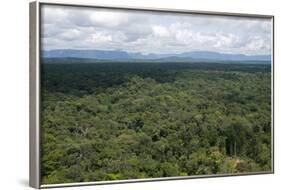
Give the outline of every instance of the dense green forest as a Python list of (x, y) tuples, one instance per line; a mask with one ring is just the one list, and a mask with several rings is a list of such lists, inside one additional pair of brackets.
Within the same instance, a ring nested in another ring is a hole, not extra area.
[(271, 170), (271, 71), (270, 64), (253, 64), (239, 63), (235, 64), (207, 63), (144, 63), (124, 62), (80, 63), (78, 59), (68, 63), (66, 59), (47, 61), (41, 65), (42, 104), (41, 127), (42, 133), (41, 150), (42, 184), (97, 181), (198, 175), (252, 172)]

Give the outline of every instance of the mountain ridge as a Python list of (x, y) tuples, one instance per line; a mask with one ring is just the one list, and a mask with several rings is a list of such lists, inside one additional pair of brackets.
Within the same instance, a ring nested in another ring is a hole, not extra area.
[(42, 51), (42, 57), (45, 58), (85, 58), (89, 59), (112, 60), (164, 60), (162, 61), (168, 60), (172, 60), (176, 61), (193, 60), (201, 60), (234, 61), (271, 61), (271, 55), (256, 55), (234, 54), (223, 53), (208, 51), (191, 51), (182, 53), (174, 54), (143, 54), (139, 52), (133, 53), (128, 52), (119, 50), (94, 50), (90, 49), (86, 50), (66, 49), (59, 49), (53, 50)]

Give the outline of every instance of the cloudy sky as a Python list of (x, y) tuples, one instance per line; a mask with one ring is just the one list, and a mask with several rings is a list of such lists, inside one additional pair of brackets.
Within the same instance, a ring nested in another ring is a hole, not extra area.
[(111, 50), (122, 50), (130, 52), (155, 53), (179, 53), (191, 51), (214, 51), (226, 53), (239, 53), (251, 55), (258, 54), (271, 54), (271, 19), (264, 19), (202, 15), (168, 13), (118, 10), (63, 6), (45, 5), (42, 8), (42, 46), (43, 50), (59, 49), (88, 49)]

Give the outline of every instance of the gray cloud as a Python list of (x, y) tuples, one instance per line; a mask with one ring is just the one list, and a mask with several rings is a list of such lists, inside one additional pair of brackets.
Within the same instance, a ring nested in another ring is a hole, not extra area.
[(262, 19), (235, 17), (183, 14), (134, 11), (127, 11), (108, 9), (87, 8), (77, 7), (68, 7), (49, 5), (44, 5), (42, 9), (42, 35), (43, 49), (97, 49), (110, 50), (117, 49), (126, 51), (148, 53), (178, 53), (197, 50), (214, 51), (229, 53), (258, 54), (270, 54), (271, 50), (271, 19)]

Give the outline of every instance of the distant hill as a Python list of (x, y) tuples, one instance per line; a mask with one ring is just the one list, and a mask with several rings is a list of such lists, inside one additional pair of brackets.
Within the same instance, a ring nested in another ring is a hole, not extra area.
[(94, 50), (83, 50), (65, 49), (58, 49), (60, 50), (55, 50), (43, 51), (43, 57), (48, 58), (58, 58), (67, 57), (72, 58), (70, 57), (77, 58), (81, 58), (100, 59), (127, 59), (131, 58), (129, 53), (128, 53), (124, 51), (112, 51)]
[(250, 55), (252, 56), (241, 54), (228, 54), (215, 52), (205, 51), (195, 51), (191, 52), (188, 52), (180, 54), (178, 55), (181, 57), (189, 57), (197, 59), (204, 59), (219, 60), (223, 60), (240, 61), (271, 61), (271, 56), (269, 55)]
[(271, 55), (254, 55), (234, 54), (230, 54), (222, 53), (207, 51), (194, 51), (177, 54), (152, 54), (132, 53), (124, 51), (114, 50), (86, 50), (64, 49), (60, 49), (58, 50), (50, 50), (41, 52), (44, 58), (76, 58), (87, 59), (106, 60), (117, 61), (115, 60), (132, 61), (139, 61), (143, 60), (150, 61), (180, 61), (178, 62), (187, 61), (194, 61), (198, 60), (205, 61), (251, 61), (266, 62), (271, 63)]

